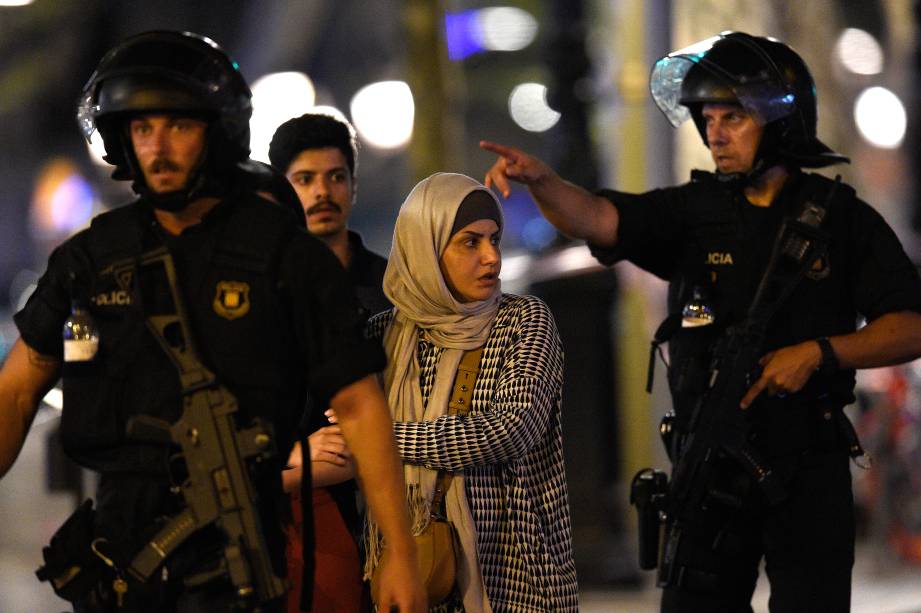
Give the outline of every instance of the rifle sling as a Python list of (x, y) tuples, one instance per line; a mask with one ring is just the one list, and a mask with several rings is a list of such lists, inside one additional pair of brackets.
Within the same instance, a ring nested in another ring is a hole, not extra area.
[[(812, 264), (826, 253), (830, 237), (821, 225), (825, 221), (831, 203), (836, 195), (841, 184), (841, 177), (838, 175), (831, 189), (821, 204), (814, 202), (808, 196), (805, 200), (798, 219), (787, 218), (779, 229), (773, 243), (771, 256), (748, 311), (746, 325), (751, 328), (757, 327), (763, 330), (771, 318), (787, 299)], [(805, 245), (799, 256), (795, 270), (785, 272), (780, 270), (784, 256), (793, 257), (791, 244), (796, 240)], [(809, 252), (809, 246), (816, 246)], [(786, 234), (788, 229), (793, 236)], [(810, 209), (816, 213), (810, 215)]]

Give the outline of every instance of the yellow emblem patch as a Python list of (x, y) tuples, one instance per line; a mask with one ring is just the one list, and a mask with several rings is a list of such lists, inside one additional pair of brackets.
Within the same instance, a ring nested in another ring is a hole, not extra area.
[(214, 311), (220, 316), (229, 320), (233, 320), (245, 316), (249, 311), (250, 307), (249, 292), (250, 288), (248, 284), (244, 282), (228, 281), (218, 281), (216, 288), (216, 293), (213, 302)]

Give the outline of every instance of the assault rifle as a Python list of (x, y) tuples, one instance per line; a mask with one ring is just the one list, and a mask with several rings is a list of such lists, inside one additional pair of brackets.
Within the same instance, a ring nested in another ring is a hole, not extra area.
[[(185, 579), (186, 584), (197, 585), (219, 577), (229, 578), (236, 591), (240, 603), (250, 608), (284, 595), (287, 587), (285, 580), (275, 574), (259, 517), (256, 492), (250, 478), (248, 462), (262, 462), (276, 455), (274, 435), (270, 424), (256, 418), (250, 427), (238, 430), (234, 415), (239, 410), (236, 399), (201, 362), (194, 347), (186, 313), (181, 299), (172, 258), (166, 249), (158, 249), (142, 256), (137, 268), (132, 263), (114, 272), (122, 279), (130, 271), (137, 271), (140, 297), (149, 328), (179, 371), (184, 411), (174, 424), (148, 416), (136, 416), (128, 422), (128, 436), (136, 440), (178, 445), (189, 476), (180, 488), (187, 508), (171, 519), (131, 561), (128, 571), (137, 580), (146, 581), (172, 552), (195, 532), (213, 523), (225, 536), (221, 561), (218, 569)], [(145, 293), (143, 289), (164, 287), (164, 280), (171, 289), (171, 295)]]
[[(772, 316), (787, 298), (805, 272), (826, 254), (829, 236), (820, 227), (840, 183), (836, 181), (823, 206), (807, 201), (798, 217), (785, 220), (776, 238), (768, 265), (744, 320), (726, 329), (712, 350), (707, 390), (694, 405), (685, 432), (680, 433), (668, 495), (636, 497), (659, 504), (657, 509), (666, 521), (665, 541), (660, 554), (658, 584), (662, 587), (685, 584), (686, 559), (682, 552), (684, 531), (689, 525), (700, 524), (702, 514), (737, 509), (742, 502), (722, 481), (718, 465), (728, 460), (743, 468), (760, 487), (770, 504), (781, 501), (785, 494), (783, 485), (759, 452), (750, 442), (750, 424), (747, 414), (738, 406), (741, 399), (760, 374), (760, 362), (767, 326)], [(634, 486), (648, 487), (656, 482), (642, 472), (634, 480)], [(649, 543), (642, 547), (649, 551)]]

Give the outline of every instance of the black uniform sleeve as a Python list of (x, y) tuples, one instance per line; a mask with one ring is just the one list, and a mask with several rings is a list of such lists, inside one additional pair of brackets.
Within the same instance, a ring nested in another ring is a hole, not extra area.
[(666, 280), (672, 275), (681, 252), (677, 247), (682, 225), (680, 211), (679, 192), (674, 188), (656, 190), (641, 194), (632, 194), (610, 190), (599, 190), (597, 194), (607, 199), (617, 208), (619, 219), (617, 244), (610, 249), (588, 244), (591, 252), (603, 265), (610, 265), (625, 259)]
[(281, 281), (291, 294), (295, 332), (307, 365), (307, 380), (311, 393), (318, 402), (325, 403), (341, 389), (365, 376), (383, 370), (385, 359), (380, 343), (367, 339), (364, 332), (365, 318), (344, 270), (330, 250), (318, 240), (299, 232), (284, 251), (280, 268)]
[(869, 321), (887, 313), (908, 310), (921, 312), (921, 279), (915, 266), (907, 256), (896, 235), (879, 213), (867, 204), (858, 200), (854, 216), (853, 229), (856, 244), (855, 267), (857, 274), (854, 287), (856, 305), (859, 312)]
[(80, 250), (86, 233), (80, 233), (55, 249), (49, 259), (47, 268), (24, 307), (14, 315), (14, 321), (25, 344), (42, 354), (62, 358), (63, 353), (62, 330), (64, 322), (70, 311), (70, 289), (73, 284), (71, 277), (82, 278), (88, 259)]

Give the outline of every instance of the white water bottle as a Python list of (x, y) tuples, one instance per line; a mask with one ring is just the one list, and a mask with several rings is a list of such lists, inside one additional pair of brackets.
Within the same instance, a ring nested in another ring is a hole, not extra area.
[(64, 357), (64, 362), (87, 362), (93, 359), (98, 351), (99, 341), (98, 329), (95, 322), (89, 312), (80, 305), (75, 299), (72, 303), (71, 313), (65, 321), (63, 329)]

